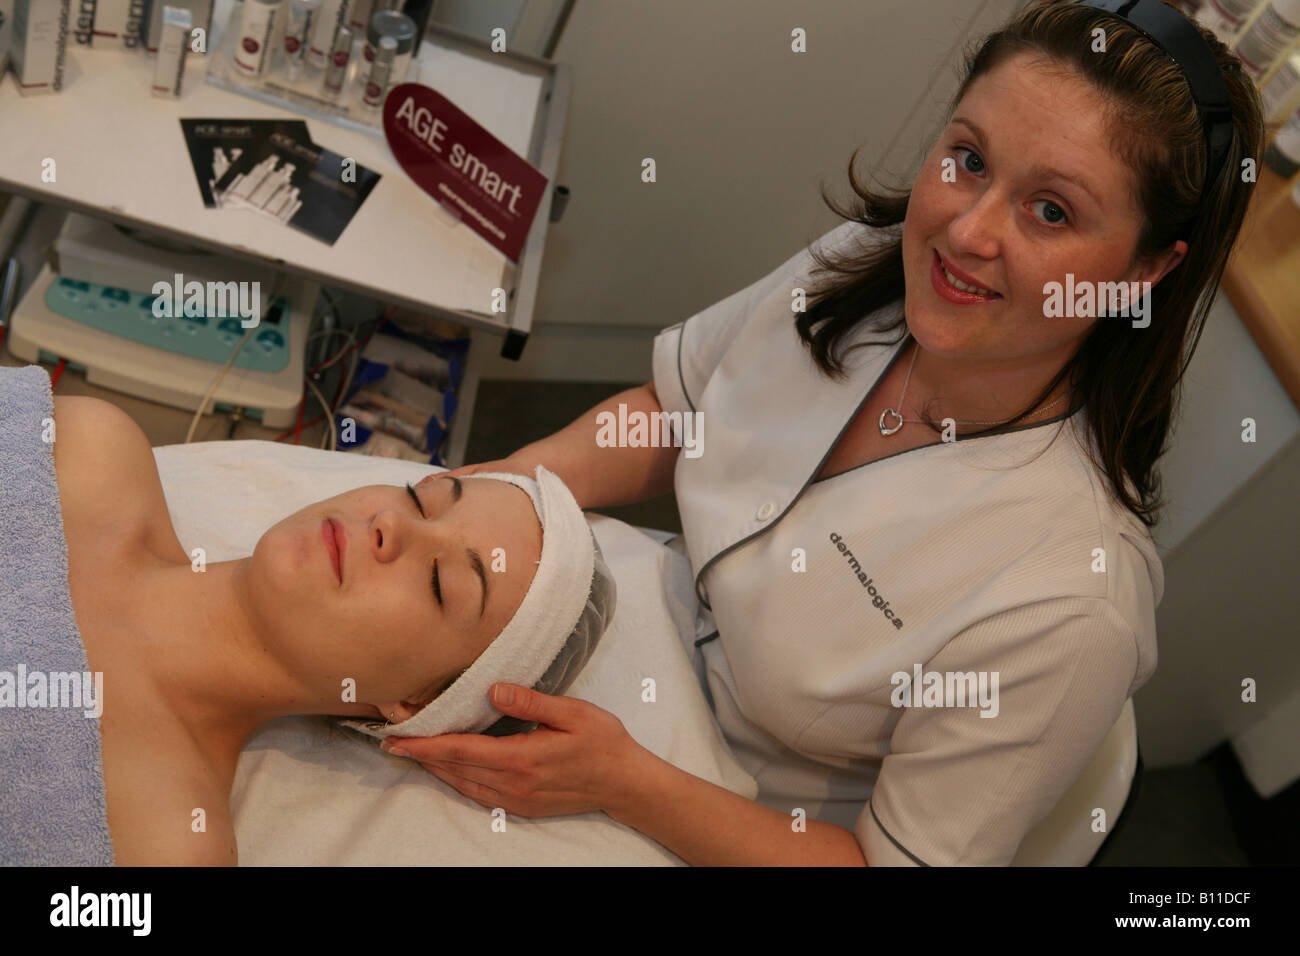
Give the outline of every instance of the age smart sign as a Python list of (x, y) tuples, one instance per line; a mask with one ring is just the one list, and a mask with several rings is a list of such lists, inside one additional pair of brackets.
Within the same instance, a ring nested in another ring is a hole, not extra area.
[(548, 183), (544, 175), (441, 94), (421, 84), (405, 83), (395, 86), (386, 97), (383, 109), (384, 128), (392, 152), (404, 170), (422, 189), (516, 264)]

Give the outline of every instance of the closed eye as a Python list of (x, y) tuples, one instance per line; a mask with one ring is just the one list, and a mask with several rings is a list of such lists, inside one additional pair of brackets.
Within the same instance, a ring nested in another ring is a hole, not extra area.
[[(432, 590), (436, 600), (441, 607), (443, 603), (437, 564), (435, 559), (431, 579)], [(426, 517), (419, 498), (412, 485), (408, 481), (406, 488), (422, 518)]]

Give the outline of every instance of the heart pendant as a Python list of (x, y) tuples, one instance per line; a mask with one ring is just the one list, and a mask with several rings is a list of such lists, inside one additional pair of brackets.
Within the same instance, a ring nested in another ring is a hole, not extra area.
[[(882, 413), (879, 420), (879, 428), (882, 435), (890, 435), (895, 433), (900, 430), (903, 424), (903, 420), (900, 414), (891, 408), (886, 408)], [(892, 427), (887, 427), (885, 423), (886, 417), (891, 415), (898, 420), (898, 423)]]

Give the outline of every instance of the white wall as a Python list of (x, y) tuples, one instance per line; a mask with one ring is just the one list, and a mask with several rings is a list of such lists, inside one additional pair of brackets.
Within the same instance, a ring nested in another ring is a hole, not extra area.
[[(651, 3), (578, 0), (554, 57), (573, 70), (573, 91), (558, 181), (573, 192), (566, 213), (549, 233), (532, 338), (521, 362), (489, 361), (483, 376), (644, 382), (650, 377), (650, 342), (655, 331), (683, 319), (760, 277), (839, 221), (819, 200), (819, 180), (840, 198), (850, 195), (845, 168), (852, 149), (863, 144), (858, 173), (892, 164), (902, 178), (924, 157), (947, 97), (955, 87), (958, 45), (995, 27), (1021, 5), (1019, 0), (898, 0), (781, 2), (777, 0), (657, 0)], [(798, 26), (807, 32), (807, 53), (791, 53), (791, 31)], [(641, 182), (641, 162), (648, 156), (657, 162), (657, 183)], [(454, 25), (471, 33), (469, 19)], [(491, 15), (478, 26), (490, 30)]]
[[(1169, 507), (1155, 534), (1166, 573), (1166, 593), (1157, 611), (1159, 662), (1151, 681), (1134, 696), (1144, 759), (1152, 768), (1191, 762), (1231, 737), (1249, 777), (1263, 796), (1281, 789), (1300, 774), (1300, 738), (1288, 716), (1300, 703), (1300, 531), (1300, 415), (1224, 294), (1220, 293), (1209, 313), (1205, 330), (1184, 380), (1179, 423), (1160, 468)], [(1256, 421), (1256, 441), (1242, 442), (1242, 419)], [(1241, 699), (1245, 678), (1257, 682), (1255, 702)]]
[(508, 35), (513, 35), (518, 21), (526, 4), (526, 0), (436, 0), (431, 19), (458, 31), (481, 37), (486, 36), (493, 29), (499, 27), (506, 29)]

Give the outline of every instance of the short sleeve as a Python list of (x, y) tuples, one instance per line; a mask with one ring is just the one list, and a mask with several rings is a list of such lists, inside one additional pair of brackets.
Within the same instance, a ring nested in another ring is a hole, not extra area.
[(1024, 837), (1049, 814), (1086, 767), (1119, 717), (1134, 680), (1138, 659), (1134, 632), (1107, 600), (1093, 597), (1068, 597), (1035, 602), (992, 616), (960, 632), (923, 666), (923, 673), (986, 675), (990, 706), (908, 706), (895, 727), (873, 791), (853, 830), (870, 865), (1009, 865)]
[[(694, 412), (696, 400), (720, 363), (728, 346), (735, 338), (758, 303), (792, 279), (813, 262), (808, 248), (804, 248), (764, 277), (685, 320), (662, 330), (655, 338), (653, 352), (653, 372), (655, 388), (662, 409), (667, 412)], [(820, 250), (836, 246), (866, 229), (854, 220), (839, 225), (816, 242)]]

